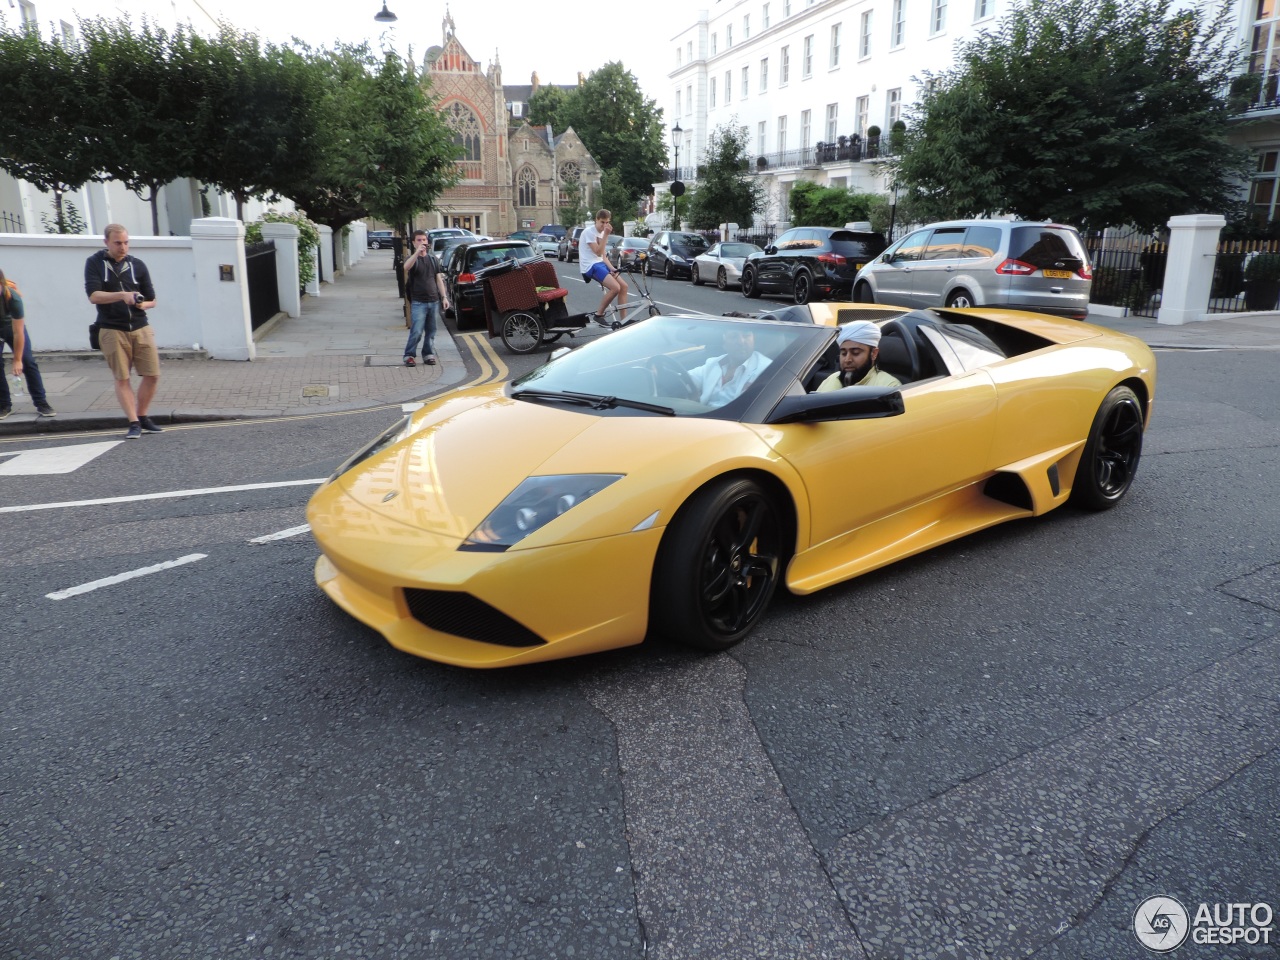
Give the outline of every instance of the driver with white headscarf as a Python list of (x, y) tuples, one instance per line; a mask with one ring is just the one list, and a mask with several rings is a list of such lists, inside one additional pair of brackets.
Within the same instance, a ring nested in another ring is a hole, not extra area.
[(840, 369), (824, 380), (817, 388), (817, 392), (832, 391), (851, 386), (901, 386), (899, 379), (878, 369), (876, 365), (881, 337), (881, 330), (875, 323), (863, 320), (851, 322), (840, 327), (838, 335)]

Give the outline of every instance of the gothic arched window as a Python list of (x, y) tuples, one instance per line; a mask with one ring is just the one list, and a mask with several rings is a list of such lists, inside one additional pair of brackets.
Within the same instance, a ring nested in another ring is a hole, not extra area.
[(460, 102), (455, 101), (447, 106), (444, 111), (444, 119), (453, 132), (453, 141), (463, 147), (464, 153), (460, 159), (470, 161), (479, 161), (481, 157), (481, 140), (482, 128), (478, 119), (470, 109)]
[(566, 161), (560, 165), (561, 178), (564, 183), (577, 183), (580, 178), (580, 171), (578, 165), (575, 161)]
[(537, 203), (537, 174), (531, 167), (525, 166), (520, 171), (517, 177), (517, 189), (518, 205), (522, 207), (534, 207)]

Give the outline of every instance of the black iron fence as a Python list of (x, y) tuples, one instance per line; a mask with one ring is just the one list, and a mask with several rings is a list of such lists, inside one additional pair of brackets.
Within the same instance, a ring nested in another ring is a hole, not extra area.
[[(856, 136), (842, 137), (830, 143), (819, 142), (811, 146), (764, 154), (743, 162), (744, 171), (761, 173), (781, 169), (814, 168), (823, 164), (857, 162), (886, 158), (894, 155), (895, 149), (890, 135), (863, 138)], [(698, 173), (697, 167), (666, 168), (661, 176), (664, 181), (680, 180), (696, 181)]]
[(276, 254), (274, 241), (267, 241), (246, 245), (246, 283), (249, 301), (251, 326), (255, 331), (279, 312), (279, 294), (275, 260)]
[(7, 211), (0, 211), (0, 232), (9, 233), (24, 233), (25, 231), (21, 215), (12, 214)]
[(1167, 244), (1139, 231), (1109, 232), (1087, 237), (1086, 246), (1093, 271), (1090, 302), (1096, 304), (1126, 307), (1131, 314), (1153, 318), (1158, 314), (1167, 258)]
[(1228, 241), (1220, 243), (1215, 257), (1213, 279), (1207, 313), (1262, 311), (1276, 310), (1280, 295), (1280, 240), (1255, 240), (1251, 241)]

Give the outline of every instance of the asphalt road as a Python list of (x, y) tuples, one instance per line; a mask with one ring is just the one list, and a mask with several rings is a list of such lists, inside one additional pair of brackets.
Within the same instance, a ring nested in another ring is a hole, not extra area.
[[(1185, 904), (1280, 902), (1280, 627), (1280, 534), (1276, 495), (1280, 394), (1270, 353), (1161, 352), (1157, 411), (1136, 485), (1121, 507), (1099, 516), (1069, 510), (992, 530), (807, 598), (782, 598), (746, 644), (714, 657), (660, 645), (499, 673), (460, 671), (404, 656), (333, 606), (313, 585), (314, 542), (301, 526), (306, 497), (349, 451), (399, 416), (396, 410), (261, 423), (189, 425), (127, 443), (103, 435), (0, 442), (0, 608), (5, 612), (0, 714), (0, 958), (308, 957), (430, 958), (1120, 958), (1148, 956), (1133, 934), (1134, 911), (1147, 896), (1170, 895)], [(64, 473), (19, 473), (14, 463), (53, 447), (92, 458)], [(1276, 946), (1187, 944), (1175, 957), (1276, 957)], [(62, 591), (113, 575), (178, 564), (62, 598)], [(88, 503), (145, 493), (156, 499)]]

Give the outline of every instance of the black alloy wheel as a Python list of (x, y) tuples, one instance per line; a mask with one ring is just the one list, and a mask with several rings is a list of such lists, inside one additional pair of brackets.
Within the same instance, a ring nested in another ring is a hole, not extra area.
[(812, 281), (810, 275), (805, 271), (801, 270), (795, 277), (793, 285), (793, 298), (795, 303), (801, 305), (809, 303), (812, 298)]
[(768, 607), (784, 567), (784, 526), (778, 507), (759, 484), (750, 479), (721, 479), (700, 489), (681, 508), (660, 544), (652, 582), (650, 622), (657, 633), (701, 649), (723, 650), (741, 641), (754, 627)]
[(761, 293), (756, 284), (755, 270), (750, 267), (745, 267), (742, 276), (741, 287), (744, 297), (752, 299), (759, 298)]
[(1136, 473), (1142, 450), (1144, 422), (1142, 407), (1134, 391), (1122, 384), (1110, 391), (1104, 399), (1094, 419), (1087, 442), (1076, 472), (1071, 494), (1072, 501), (1092, 510), (1106, 510), (1116, 505), (1128, 491)]

